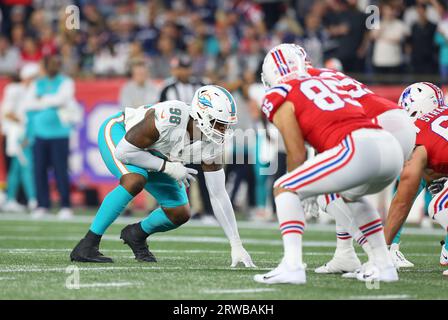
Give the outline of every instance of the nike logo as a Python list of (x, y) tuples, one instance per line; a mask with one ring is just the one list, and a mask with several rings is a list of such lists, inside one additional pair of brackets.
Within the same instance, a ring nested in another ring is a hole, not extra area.
[(442, 253), (442, 257), (446, 260), (448, 260), (448, 257)]
[(267, 280), (274, 277), (278, 275), (279, 274), (274, 274), (276, 275), (267, 276), (263, 276), (263, 279), (266, 280)]

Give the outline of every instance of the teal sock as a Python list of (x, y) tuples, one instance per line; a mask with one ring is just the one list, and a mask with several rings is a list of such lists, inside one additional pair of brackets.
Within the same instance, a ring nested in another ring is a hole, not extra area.
[(158, 208), (150, 213), (145, 219), (140, 222), (141, 227), (146, 233), (151, 234), (159, 232), (165, 232), (173, 229), (177, 229), (178, 225), (174, 224), (166, 215), (164, 211), (160, 208)]
[(403, 229), (403, 228), (404, 227), (400, 228), (393, 240), (392, 243), (395, 244), (399, 244), (400, 242), (401, 237), (401, 233)]
[(133, 199), (133, 196), (123, 187), (120, 185), (107, 194), (102, 203), (91, 225), (90, 230), (94, 233), (98, 235), (103, 235), (107, 228), (112, 224), (125, 208), (129, 202)]
[(448, 233), (445, 238), (445, 244), (443, 245), (446, 247), (444, 248), (448, 250)]

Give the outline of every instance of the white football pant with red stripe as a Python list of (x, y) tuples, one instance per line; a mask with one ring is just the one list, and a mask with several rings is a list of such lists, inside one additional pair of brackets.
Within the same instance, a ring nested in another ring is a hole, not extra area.
[(364, 195), (378, 192), (394, 181), (399, 174), (403, 165), (403, 156), (400, 145), (392, 135), (384, 130), (370, 129), (361, 129), (353, 132), (343, 140), (341, 144), (318, 155), (292, 171), (282, 176), (274, 183), (274, 187), (287, 189), (296, 193), (302, 200), (312, 196), (331, 193), (340, 193), (345, 199), (356, 200)]
[(444, 189), (434, 196), (430, 203), (428, 207), (428, 213), (430, 217), (438, 222), (442, 226), (445, 231), (448, 231), (448, 183), (445, 183)]
[[(356, 200), (366, 194), (375, 193), (381, 190), (393, 181), (400, 172), (403, 165), (403, 155), (399, 143), (391, 134), (383, 130), (373, 129), (361, 129), (353, 132), (344, 139), (341, 144), (318, 155), (314, 158), (307, 161), (296, 169), (284, 175), (274, 183), (274, 187), (292, 191), (292, 193), (282, 193), (275, 198), (284, 247), (284, 257), (279, 267), (265, 275), (259, 275), (255, 277), (256, 281), (266, 283), (286, 283), (290, 277), (292, 283), (304, 283), (301, 247), (301, 241), (304, 228), (304, 214), (301, 201), (309, 197), (323, 194), (338, 193), (351, 200)], [(382, 238), (381, 248), (383, 257), (387, 255), (387, 249), (383, 234), (379, 231), (382, 227), (378, 215), (375, 219), (366, 221), (364, 217), (354, 217), (355, 224), (367, 234)], [(385, 265), (389, 266), (393, 263), (387, 260), (388, 256), (383, 259)], [(360, 204), (365, 206), (364, 201)]]
[[(341, 203), (344, 200), (338, 200), (332, 205), (328, 204), (336, 200), (337, 195), (331, 194), (318, 197), (318, 201), (320, 208), (335, 218), (336, 224), (340, 226), (337, 231), (337, 247), (347, 247), (352, 245), (351, 236), (341, 237), (338, 234), (350, 234), (363, 248), (368, 255), (370, 261), (371, 255), (371, 250), (366, 238), (361, 231), (347, 220), (347, 216), (341, 211), (349, 209)], [(378, 116), (374, 121), (379, 124), (382, 128), (390, 133), (396, 138), (400, 145), (405, 159), (409, 159), (410, 156), (415, 145), (416, 135), (416, 131), (415, 126), (405, 110), (397, 109), (395, 110), (388, 111)], [(346, 228), (341, 228), (341, 226)]]

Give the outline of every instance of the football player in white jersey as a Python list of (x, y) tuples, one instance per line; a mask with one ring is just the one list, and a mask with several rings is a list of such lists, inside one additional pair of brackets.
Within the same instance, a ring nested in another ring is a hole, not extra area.
[(140, 107), (136, 109), (129, 108), (107, 119), (100, 128), (98, 138), (99, 150), (106, 165), (112, 174), (120, 180), (120, 184), (105, 197), (86, 235), (76, 246), (70, 254), (71, 261), (86, 262), (114, 262), (111, 258), (104, 256), (99, 250), (101, 237), (134, 197), (144, 189), (155, 197), (160, 206), (140, 222), (126, 226), (121, 232), (120, 238), (131, 248), (137, 261), (156, 262), (155, 256), (148, 249), (147, 238), (154, 233), (168, 231), (176, 228), (188, 221), (190, 217), (190, 209), (186, 192), (186, 187), (197, 171), (184, 166), (184, 163), (201, 163), (215, 216), (222, 227), (231, 245), (232, 267), (241, 262), (247, 267), (254, 267), (250, 256), (244, 248), (241, 242), (233, 209), (225, 187), (225, 178), (222, 161), (224, 143), (231, 134), (231, 126), (237, 122), (237, 111), (235, 102), (231, 94), (224, 88), (213, 85), (200, 87), (195, 93), (191, 106), (181, 101), (168, 101)]

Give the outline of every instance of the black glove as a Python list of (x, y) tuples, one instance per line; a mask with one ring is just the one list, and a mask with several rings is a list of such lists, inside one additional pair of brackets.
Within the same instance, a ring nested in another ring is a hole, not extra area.
[(448, 177), (443, 177), (432, 181), (432, 182), (428, 187), (428, 191), (430, 192), (432, 196), (434, 196), (443, 190), (445, 184), (448, 179)]

